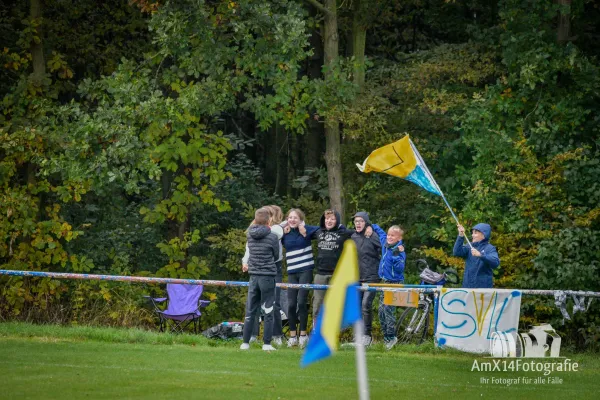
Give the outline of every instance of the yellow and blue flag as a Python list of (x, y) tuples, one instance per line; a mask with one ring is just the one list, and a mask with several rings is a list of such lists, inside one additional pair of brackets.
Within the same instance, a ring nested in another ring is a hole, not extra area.
[(327, 291), (317, 319), (316, 326), (311, 336), (301, 362), (302, 367), (331, 355), (337, 350), (340, 330), (349, 326), (361, 319), (361, 314), (357, 287), (359, 278), (357, 249), (354, 240), (346, 240), (339, 260)]
[(375, 172), (380, 172), (405, 179), (421, 187), (430, 192), (439, 196), (443, 196), (442, 193), (418, 151), (410, 139), (408, 134), (405, 137), (395, 142), (374, 150), (365, 160), (362, 165), (356, 164), (359, 169), (364, 173)]

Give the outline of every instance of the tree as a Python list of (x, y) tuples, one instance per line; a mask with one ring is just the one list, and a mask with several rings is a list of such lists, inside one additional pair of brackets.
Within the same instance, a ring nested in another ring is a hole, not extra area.
[[(597, 115), (600, 109), (600, 67), (595, 59), (587, 57), (576, 45), (565, 40), (571, 36), (564, 18), (569, 12), (563, 4), (526, 6), (517, 0), (504, 1), (500, 13), (504, 29), (500, 37), (503, 73), (500, 79), (476, 97), (460, 120), (464, 145), (472, 151), (474, 164), (469, 171), (471, 184), (467, 187), (464, 214), (471, 221), (484, 219), (492, 222), (497, 232), (496, 239), (502, 258), (501, 272), (498, 281), (501, 285), (531, 288), (598, 290), (596, 275), (600, 269), (596, 255), (600, 249), (600, 238), (597, 234), (600, 213), (597, 176), (599, 163)], [(534, 300), (525, 307), (525, 321), (551, 317), (545, 302)], [(598, 334), (592, 319), (586, 328), (567, 327), (578, 345), (583, 345), (590, 335)], [(570, 10), (568, 20), (579, 21), (584, 1)]]
[[(166, 224), (166, 242), (158, 245), (171, 262), (158, 272), (170, 276), (200, 276), (209, 270), (197, 256), (189, 257), (189, 249), (200, 241), (199, 230), (191, 226), (192, 214), (202, 205), (212, 205), (222, 212), (230, 206), (215, 195), (216, 186), (230, 175), (225, 172), (228, 152), (232, 149), (229, 140), (216, 127), (216, 122), (222, 115), (243, 107), (254, 113), (265, 128), (276, 122), (294, 129), (305, 118), (301, 111), (291, 110), (289, 92), (296, 88), (298, 65), (307, 54), (304, 24), (299, 9), (288, 1), (271, 2), (252, 0), (236, 2), (207, 2), (190, 0), (186, 2), (166, 3), (158, 7), (150, 22), (150, 28), (155, 34), (155, 53), (140, 64), (125, 61), (113, 75), (98, 81), (87, 81), (80, 90), (86, 94), (86, 103), (73, 109), (75, 123), (70, 123), (68, 131), (79, 144), (61, 160), (66, 163), (77, 158), (89, 170), (99, 171), (97, 184), (108, 181), (121, 183), (130, 191), (137, 191), (139, 184), (148, 178), (160, 181), (158, 200), (153, 205), (140, 208), (148, 223)], [(104, 163), (107, 156), (119, 162)], [(93, 144), (98, 137), (105, 147)], [(81, 148), (88, 149), (84, 154), (77, 155)]]
[[(331, 207), (340, 212), (343, 219), (344, 209), (344, 198), (343, 181), (341, 163), (341, 140), (339, 120), (335, 115), (329, 115), (325, 117), (325, 128), (326, 150), (325, 159), (328, 173), (329, 195)], [(339, 43), (337, 9), (337, 4), (336, 0), (324, 0), (323, 5), (315, 0), (307, 0), (310, 4), (314, 6), (323, 14), (324, 20), (323, 30), (324, 52), (324, 61), (325, 81), (326, 85), (334, 85), (335, 79), (335, 68), (338, 61), (339, 53)]]
[[(3, 67), (0, 88), (3, 98), (0, 123), (0, 212), (4, 217), (0, 221), (0, 262), (4, 268), (13, 269), (87, 271), (93, 263), (85, 257), (78, 257), (68, 251), (69, 243), (83, 233), (81, 229), (73, 227), (64, 216), (65, 204), (79, 201), (89, 188), (88, 179), (72, 180), (53, 173), (50, 168), (65, 148), (64, 136), (56, 134), (62, 113), (61, 104), (73, 78), (73, 71), (60, 52), (53, 17), (55, 2), (32, 0), (27, 3), (16, 3), (8, 13), (4, 5), (0, 10), (7, 39), (2, 55)], [(67, 291), (68, 283), (49, 280), (31, 280), (16, 278), (1, 278), (8, 283), (2, 286), (3, 301), (0, 311), (16, 315), (28, 310), (34, 313), (41, 313)], [(85, 64), (94, 65), (98, 61), (80, 58)], [(79, 2), (78, 6), (83, 7), (90, 4)], [(77, 44), (71, 41), (65, 48)]]

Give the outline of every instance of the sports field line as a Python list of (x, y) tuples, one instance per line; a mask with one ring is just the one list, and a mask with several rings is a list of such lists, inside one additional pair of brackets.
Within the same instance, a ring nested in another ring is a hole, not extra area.
[[(28, 366), (57, 367), (79, 369), (83, 368), (90, 369), (100, 369), (147, 372), (164, 372), (165, 368), (127, 367), (112, 365), (94, 365), (36, 362), (16, 362), (0, 360), (0, 364)], [(254, 376), (256, 372), (222, 370), (217, 370), (211, 369), (207, 370), (172, 368), (168, 368), (170, 372), (206, 375)], [(317, 379), (327, 381), (335, 380), (345, 382), (356, 382), (356, 377), (305, 375), (295, 373), (294, 378), (312, 380)], [(383, 383), (415, 387), (414, 385), (420, 385), (426, 383), (422, 380), (409, 380), (403, 379), (395, 380), (375, 378), (369, 377), (369, 382), (376, 383)], [(550, 389), (554, 392), (559, 389), (562, 392), (576, 392), (578, 391), (567, 387), (525, 386), (519, 386), (519, 391), (525, 390), (528, 391), (539, 390), (545, 388)], [(444, 383), (437, 381), (427, 381), (427, 386), (448, 387), (456, 388), (457, 383)], [(481, 388), (484, 386), (465, 383), (460, 383), (460, 387), (477, 388)], [(287, 378), (290, 374), (269, 373), (272, 377)]]

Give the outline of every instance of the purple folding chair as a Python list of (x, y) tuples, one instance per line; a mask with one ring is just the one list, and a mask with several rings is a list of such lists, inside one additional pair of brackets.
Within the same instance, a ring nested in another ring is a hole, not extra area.
[[(203, 285), (173, 284), (167, 284), (167, 298), (153, 298), (149, 296), (143, 296), (152, 302), (155, 312), (159, 318), (159, 330), (163, 332), (168, 329), (171, 333), (183, 333), (188, 326), (192, 324), (194, 333), (199, 333), (200, 318), (202, 314), (199, 309), (210, 304), (210, 301), (200, 299), (203, 289)], [(159, 307), (159, 304), (166, 302), (167, 302), (164, 310)]]

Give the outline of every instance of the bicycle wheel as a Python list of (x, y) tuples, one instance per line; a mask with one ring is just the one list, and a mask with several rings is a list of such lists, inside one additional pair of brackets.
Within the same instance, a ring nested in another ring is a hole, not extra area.
[(425, 301), (419, 303), (418, 308), (407, 308), (400, 317), (396, 325), (396, 334), (400, 343), (409, 343), (420, 344), (425, 340), (429, 325), (429, 317), (430, 303)]

